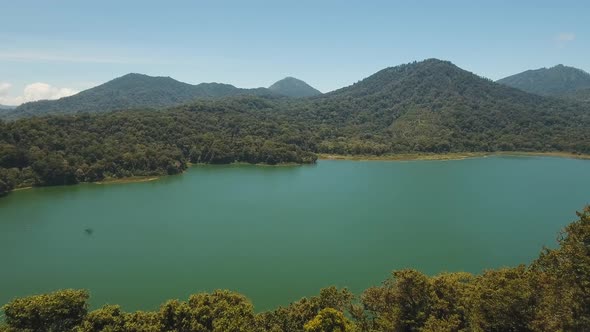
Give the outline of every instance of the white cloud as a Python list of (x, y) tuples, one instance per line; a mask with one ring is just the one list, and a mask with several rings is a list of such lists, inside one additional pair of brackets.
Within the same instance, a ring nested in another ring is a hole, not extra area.
[(0, 83), (0, 104), (9, 105), (19, 105), (23, 103), (40, 100), (45, 100), (47, 99), (52, 100), (73, 95), (79, 92), (73, 89), (67, 88), (60, 88), (52, 86), (46, 83), (38, 82), (36, 83), (30, 84), (25, 87), (22, 95), (12, 97), (8, 95), (8, 90), (13, 86), (9, 83)]
[(559, 33), (554, 37), (554, 41), (557, 47), (559, 48), (563, 48), (570, 43), (574, 41), (576, 37), (574, 33)]
[(0, 97), (3, 97), (8, 95), (8, 91), (9, 91), (12, 85), (9, 83), (4, 82), (0, 82)]
[(575, 34), (571, 33), (561, 33), (556, 36), (556, 40), (562, 42), (569, 42), (575, 40)]

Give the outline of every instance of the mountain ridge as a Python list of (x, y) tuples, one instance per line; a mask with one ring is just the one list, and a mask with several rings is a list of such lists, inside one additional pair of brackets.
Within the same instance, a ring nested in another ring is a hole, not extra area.
[(129, 73), (74, 95), (54, 100), (44, 100), (26, 103), (19, 106), (7, 113), (8, 117), (18, 118), (35, 115), (107, 112), (117, 110), (137, 108), (158, 108), (169, 107), (186, 103), (199, 98), (213, 98), (244, 94), (266, 95), (273, 94), (265, 89), (241, 89), (229, 84), (217, 83), (202, 83), (194, 85), (178, 81), (170, 77), (164, 76), (152, 76), (136, 73)]
[[(175, 174), (181, 172), (191, 163), (224, 164), (238, 162), (275, 164), (280, 163), (314, 163), (318, 153), (337, 155), (364, 155), (483, 152), (501, 151), (590, 153), (590, 104), (535, 95), (485, 79), (445, 61), (429, 59), (424, 61), (386, 68), (350, 86), (313, 98), (292, 98), (263, 95), (237, 95), (220, 98), (206, 98), (158, 111), (145, 109), (81, 115), (55, 115), (0, 122), (0, 188), (0, 196), (16, 187), (101, 181), (105, 178)], [(173, 81), (162, 79), (175, 86)]]
[(502, 84), (519, 89), (523, 91), (539, 95), (555, 97), (577, 99), (576, 94), (578, 90), (590, 89), (590, 74), (580, 69), (560, 64), (547, 68), (532, 69), (500, 79), (496, 82)]
[(301, 94), (310, 94), (311, 89), (319, 92), (301, 80), (297, 87), (289, 86), (283, 89), (255, 88), (239, 88), (229, 84), (212, 82), (208, 83), (191, 84), (182, 82), (167, 76), (153, 76), (137, 73), (128, 73), (97, 86), (80, 92), (74, 95), (54, 100), (43, 100), (25, 103), (11, 110), (4, 112), (4, 118), (13, 119), (30, 116), (53, 114), (93, 113), (138, 108), (166, 108), (188, 103), (197, 99), (206, 98), (218, 98), (242, 95), (275, 96), (289, 96)]

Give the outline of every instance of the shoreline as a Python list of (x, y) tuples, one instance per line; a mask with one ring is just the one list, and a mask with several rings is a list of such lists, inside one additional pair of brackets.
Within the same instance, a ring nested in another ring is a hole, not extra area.
[[(155, 181), (160, 179), (166, 177), (181, 175), (188, 171), (189, 168), (203, 166), (227, 166), (229, 165), (234, 166), (247, 165), (263, 167), (292, 167), (305, 165), (307, 164), (287, 163), (282, 163), (273, 165), (261, 163), (256, 164), (252, 164), (245, 162), (234, 162), (236, 163), (224, 164), (209, 164), (191, 163), (187, 163), (187, 168), (178, 174), (168, 175), (139, 176), (135, 176), (120, 178), (110, 178), (99, 181), (91, 182), (80, 182), (79, 185), (84, 183), (101, 185), (116, 184), (139, 183)], [(21, 190), (34, 188), (32, 187), (27, 187), (25, 188), (18, 188)]]
[[(162, 176), (136, 176), (132, 177), (118, 178), (113, 178), (105, 179), (101, 181), (91, 182), (88, 183), (92, 184), (102, 185), (113, 184), (137, 183), (145, 182), (149, 182), (157, 180), (161, 178)], [(163, 175), (163, 176), (167, 176), (168, 175)]]
[(550, 157), (574, 159), (586, 160), (590, 160), (590, 154), (578, 154), (566, 152), (535, 152), (513, 151), (503, 151), (499, 152), (468, 152), (446, 153), (441, 154), (433, 153), (415, 153), (393, 154), (387, 154), (378, 156), (374, 155), (350, 155), (328, 154), (318, 154), (318, 160), (341, 160), (364, 161), (412, 161), (429, 160), (433, 161), (460, 160), (475, 158), (482, 158), (494, 156), (499, 156), (532, 157), (536, 156), (541, 157)]
[[(443, 161), (462, 160), (476, 158), (483, 158), (495, 156), (534, 157), (548, 157), (574, 159), (585, 160), (590, 160), (590, 154), (578, 154), (566, 152), (535, 152), (513, 151), (502, 151), (500, 152), (475, 152), (453, 153), (438, 154), (434, 153), (421, 153), (387, 154), (378, 156), (374, 155), (346, 155), (317, 153), (318, 158), (317, 161), (328, 160), (370, 161)], [(180, 173), (172, 175), (146, 176), (135, 176), (123, 178), (111, 178), (93, 182), (82, 182), (77, 184), (109, 185), (112, 184), (122, 184), (152, 182), (165, 177), (180, 175), (184, 174), (189, 168), (203, 165), (210, 166), (217, 166), (217, 164), (199, 164), (188, 163), (187, 168)], [(303, 166), (309, 164), (285, 163), (273, 165), (258, 163), (260, 164), (253, 164), (241, 162), (218, 165), (250, 165), (260, 167), (286, 167)], [(22, 191), (37, 188), (33, 186), (15, 188), (9, 192)]]
[(29, 190), (27, 189), (32, 189), (35, 187), (31, 186), (25, 186), (27, 187), (23, 187), (15, 188), (11, 191), (13, 192), (18, 191)]

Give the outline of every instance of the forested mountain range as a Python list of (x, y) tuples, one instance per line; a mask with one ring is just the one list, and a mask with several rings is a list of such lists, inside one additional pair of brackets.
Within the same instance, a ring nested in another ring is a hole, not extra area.
[(255, 89), (241, 89), (228, 84), (214, 83), (204, 83), (193, 85), (177, 81), (169, 77), (156, 77), (140, 74), (131, 73), (115, 79), (93, 88), (81, 92), (75, 95), (55, 100), (47, 100), (25, 103), (9, 113), (8, 118), (19, 118), (29, 116), (49, 114), (69, 114), (85, 112), (90, 113), (97, 113), (117, 110), (139, 108), (160, 108), (183, 104), (199, 98), (212, 97), (222, 97), (243, 94), (263, 95), (272, 93), (265, 88)]
[[(174, 174), (185, 170), (187, 163), (230, 163), (235, 161), (254, 163), (314, 163), (317, 153), (377, 155), (403, 153), (491, 152), (496, 151), (560, 151), (576, 153), (590, 153), (590, 104), (539, 96), (493, 82), (461, 69), (447, 61), (431, 59), (384, 69), (351, 86), (310, 98), (291, 98), (273, 95), (243, 95), (203, 99), (163, 110), (141, 109), (102, 113), (34, 117), (0, 123), (0, 193), (5, 193), (16, 187), (35, 185), (54, 185), (142, 175)], [(225, 86), (215, 86), (214, 90), (231, 89)]]
[(542, 68), (534, 70), (530, 70), (501, 79), (496, 82), (528, 92), (540, 95), (574, 99), (585, 101), (590, 100), (590, 74), (580, 69), (566, 66), (560, 64), (550, 68)]
[(184, 104), (202, 98), (217, 98), (241, 95), (276, 96), (280, 95), (297, 97), (314, 95), (321, 93), (306, 83), (294, 78), (286, 78), (274, 84), (269, 88), (242, 89), (229, 84), (215, 83), (204, 83), (193, 85), (175, 80), (169, 77), (154, 77), (141, 74), (131, 73), (115, 79), (93, 88), (81, 92), (75, 95), (55, 100), (44, 100), (26, 103), (14, 109), (5, 113), (4, 119), (15, 119), (25, 117), (52, 114), (99, 113), (117, 110), (144, 108), (152, 108), (156, 109)]
[(16, 108), (16, 106), (10, 106), (4, 105), (0, 105), (0, 110), (8, 110)]
[(309, 97), (319, 95), (322, 93), (320, 91), (312, 87), (305, 82), (301, 80), (297, 79), (293, 77), (287, 77), (270, 86), (268, 89), (279, 94), (291, 97)]
[[(574, 102), (541, 97), (499, 84), (464, 70), (447, 61), (431, 59), (384, 69), (357, 83), (324, 95), (313, 101), (312, 113), (318, 117), (315, 121), (325, 121), (328, 117), (337, 129), (335, 134), (348, 138), (333, 146), (336, 153), (373, 153), (407, 151), (428, 151), (432, 152), (469, 151), (570, 149), (576, 146), (588, 146), (590, 138), (587, 132), (590, 125), (590, 107)], [(568, 136), (569, 144), (558, 139)], [(569, 135), (575, 132), (579, 139)]]

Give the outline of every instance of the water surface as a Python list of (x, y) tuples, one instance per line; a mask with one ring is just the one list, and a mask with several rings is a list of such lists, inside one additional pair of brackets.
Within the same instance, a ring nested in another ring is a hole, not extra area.
[(0, 305), (13, 298), (63, 288), (86, 288), (91, 290), (93, 307), (108, 303), (121, 304), (125, 310), (154, 309), (168, 298), (185, 298), (191, 293), (226, 288), (242, 292), (250, 298), (258, 311), (286, 304), (303, 296), (318, 294), (319, 288), (331, 285), (344, 286), (358, 292), (385, 279), (393, 269), (412, 267), (429, 274), (445, 271), (467, 271), (476, 273), (484, 269), (528, 263), (537, 256), (543, 245), (553, 246), (559, 229), (576, 218), (574, 212), (590, 202), (590, 161), (534, 157), (491, 157), (454, 161), (370, 162), (348, 161), (321, 161), (315, 166), (274, 167), (243, 166), (196, 166), (181, 175), (144, 183), (103, 185), (89, 184), (65, 187), (42, 188), (16, 192), (0, 200)]

